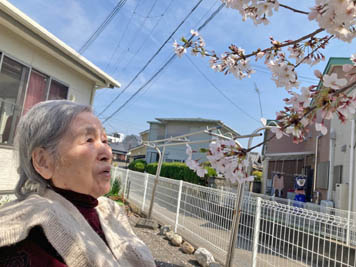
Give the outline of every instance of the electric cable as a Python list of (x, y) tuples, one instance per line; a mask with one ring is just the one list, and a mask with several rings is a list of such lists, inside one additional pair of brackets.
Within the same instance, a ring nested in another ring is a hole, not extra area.
[(186, 57), (189, 61), (195, 68), (209, 83), (215, 90), (219, 93), (236, 108), (246, 116), (251, 119), (257, 122), (257, 123), (261, 123), (260, 122), (259, 120), (255, 118), (244, 110), (234, 102), (220, 89), (205, 75), (201, 69), (189, 58), (191, 57), (186, 56)]
[[(138, 27), (135, 28), (137, 28), (131, 39), (128, 43), (129, 47), (127, 49), (127, 57), (124, 59), (128, 58), (130, 52), (132, 47), (136, 40), (139, 32), (142, 31), (143, 27), (144, 27), (145, 23), (156, 5), (158, 0), (155, 0), (153, 4), (148, 12), (146, 17), (142, 20)], [(130, 62), (129, 60), (128, 62)]]
[(132, 84), (138, 77), (147, 67), (160, 52), (163, 48), (169, 41), (170, 39), (178, 30), (198, 7), (202, 2), (204, 0), (199, 0), (199, 1), (191, 10), (187, 15), (179, 24), (166, 40), (163, 43), (160, 47), (146, 63), (139, 71), (131, 80), (125, 88), (101, 111), (98, 115), (99, 116), (103, 113), (120, 97)]
[[(141, 1), (142, 0), (138, 0), (134, 9), (130, 17), (126, 26), (119, 39), (118, 43), (115, 48), (110, 58), (113, 60), (115, 55), (116, 55), (117, 51), (119, 48), (121, 44), (121, 42), (126, 33), (134, 15)], [(108, 68), (111, 64), (112, 61), (110, 60), (105, 67), (105, 70), (108, 70)], [(117, 59), (116, 63), (118, 63), (120, 57), (120, 53)]]
[(99, 26), (95, 31), (89, 38), (82, 46), (79, 50), (79, 54), (83, 54), (89, 47), (98, 37), (101, 33), (112, 20), (118, 13), (127, 1), (128, 0), (120, 0), (119, 2), (110, 13), (106, 18)]
[[(144, 84), (138, 89), (137, 89), (135, 93), (118, 108), (106, 118), (103, 122), (106, 122), (116, 114), (125, 106), (141, 91), (167, 66), (169, 65), (176, 56), (175, 52), (162, 67)], [(209, 17), (198, 29), (200, 31), (216, 16), (225, 5), (226, 4), (221, 4)], [(199, 1), (197, 5), (192, 9), (196, 10), (194, 9), (203, 1)], [(189, 38), (189, 40), (188, 41), (192, 39), (193, 35)], [(168, 37), (167, 41), (168, 43), (168, 40), (172, 37)], [(193, 10), (189, 13), (190, 15), (193, 11)], [(184, 23), (183, 21), (181, 24)]]
[(160, 22), (164, 15), (168, 10), (173, 2), (173, 0), (170, 1), (170, 2), (162, 14), (160, 18), (152, 28), (144, 40), (141, 45), (135, 53), (134, 55), (133, 53), (127, 64), (121, 69), (126, 69), (129, 64), (133, 62), (133, 61), (137, 55), (145, 45), (147, 40), (152, 34), (153, 32), (156, 28)]

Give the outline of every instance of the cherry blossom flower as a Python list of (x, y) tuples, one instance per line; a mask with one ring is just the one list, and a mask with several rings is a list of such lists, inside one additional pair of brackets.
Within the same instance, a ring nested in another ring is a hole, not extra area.
[(316, 6), (314, 6), (308, 16), (309, 20), (316, 20), (321, 28), (325, 29), (329, 33), (335, 35), (335, 37), (346, 42), (351, 42), (356, 36), (354, 31), (354, 27), (356, 22), (356, 17), (355, 2), (352, 0), (335, 1), (331, 0), (322, 0), (324, 1), (316, 0)]
[(191, 29), (190, 33), (194, 36), (199, 36), (199, 35), (198, 31), (197, 31), (193, 29)]
[(355, 67), (356, 65), (356, 53), (351, 55), (350, 59)]
[(322, 123), (315, 123), (315, 127), (316, 131), (320, 131), (323, 135), (326, 135), (327, 133), (327, 127)]
[(281, 131), (281, 128), (276, 126), (272, 126), (271, 128), (271, 132), (273, 132), (276, 136), (277, 139), (280, 139), (284, 136), (282, 135), (286, 135), (282, 129)]
[(184, 53), (185, 54), (186, 52), (186, 48), (184, 46), (180, 45), (175, 41), (173, 45), (175, 52), (178, 56), (178, 57), (182, 57)]
[(325, 74), (323, 77), (323, 84), (325, 87), (329, 87), (333, 89), (338, 90), (345, 86), (347, 84), (347, 80), (344, 78), (338, 79), (336, 73), (333, 73), (330, 75)]
[(297, 75), (294, 70), (294, 66), (290, 65), (289, 65), (285, 62), (281, 62), (281, 60), (271, 60), (267, 65), (270, 70), (271, 70), (272, 74), (272, 80), (274, 80), (277, 87), (283, 87), (287, 90), (291, 89), (292, 87), (296, 88), (299, 86), (299, 82), (297, 80)]

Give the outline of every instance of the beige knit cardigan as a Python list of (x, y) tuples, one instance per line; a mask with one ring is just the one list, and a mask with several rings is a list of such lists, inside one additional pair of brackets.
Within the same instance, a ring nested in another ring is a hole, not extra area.
[(75, 206), (70, 202), (55, 192), (47, 189), (42, 196), (35, 194), (31, 195), (23, 201), (15, 201), (6, 205), (0, 209), (0, 247), (15, 244), (25, 239), (28, 235), (31, 228), (37, 225), (41, 226), (48, 240), (51, 244), (62, 257), (68, 266), (123, 266), (127, 267), (134, 266), (155, 266), (153, 258), (148, 248), (134, 233), (131, 228), (123, 209), (113, 201), (104, 197), (98, 199), (99, 203), (96, 208), (109, 248), (93, 229)]

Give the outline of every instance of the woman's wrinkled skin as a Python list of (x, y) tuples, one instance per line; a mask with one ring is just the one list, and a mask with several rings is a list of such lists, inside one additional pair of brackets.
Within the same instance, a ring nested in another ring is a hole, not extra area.
[(37, 148), (33, 150), (32, 157), (34, 167), (41, 176), (46, 179), (50, 179), (56, 187), (90, 195), (97, 198), (109, 192), (110, 188), (110, 173), (112, 157), (112, 152), (107, 140), (106, 134), (98, 118), (90, 112), (81, 112), (72, 122), (69, 128), (62, 139), (59, 143), (57, 149), (57, 155), (52, 155), (42, 148)]

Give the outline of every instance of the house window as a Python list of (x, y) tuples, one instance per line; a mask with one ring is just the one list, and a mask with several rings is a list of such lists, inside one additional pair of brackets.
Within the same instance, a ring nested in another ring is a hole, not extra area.
[(2, 55), (2, 61), (0, 75), (0, 144), (12, 144), (15, 131), (18, 122), (21, 114), (24, 94), (29, 73), (29, 68), (13, 60), (6, 56)]
[(31, 107), (40, 102), (46, 100), (67, 99), (69, 87), (36, 70), (30, 68), (16, 61), (0, 52), (0, 144), (12, 144), (13, 142), (16, 127), (21, 115), (25, 114)]
[(49, 77), (35, 70), (31, 70), (30, 78), (27, 90), (26, 97), (24, 105), (24, 109), (23, 114), (26, 114), (28, 110), (36, 104), (42, 101), (45, 101), (47, 96), (47, 90), (49, 79)]
[(52, 80), (51, 83), (48, 96), (48, 100), (54, 100), (67, 99), (68, 91), (68, 87), (55, 80)]

